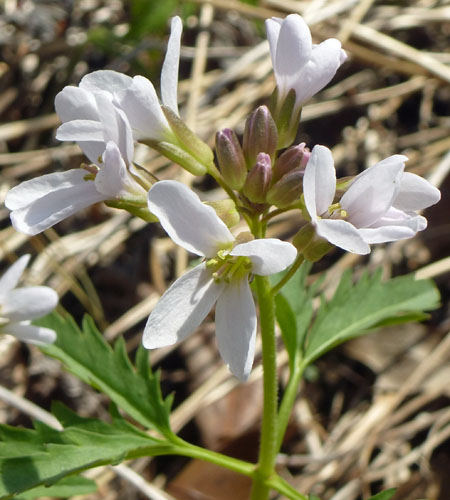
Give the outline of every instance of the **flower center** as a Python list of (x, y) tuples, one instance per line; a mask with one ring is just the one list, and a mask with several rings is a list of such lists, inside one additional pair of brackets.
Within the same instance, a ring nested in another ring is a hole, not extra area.
[(335, 203), (331, 205), (330, 205), (328, 209), (328, 212), (330, 216), (330, 218), (334, 218), (338, 217), (344, 219), (348, 216), (348, 214), (346, 210), (342, 209), (340, 203)]
[(209, 259), (206, 263), (206, 266), (210, 271), (214, 280), (218, 283), (224, 282), (229, 283), (233, 280), (239, 280), (246, 276), (251, 272), (252, 264), (249, 257), (241, 256), (232, 256), (224, 252), (226, 251), (219, 251), (216, 258)]

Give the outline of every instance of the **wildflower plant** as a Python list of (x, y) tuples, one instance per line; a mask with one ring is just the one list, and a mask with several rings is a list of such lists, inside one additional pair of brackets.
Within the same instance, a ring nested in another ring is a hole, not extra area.
[[(323, 145), (294, 144), (303, 104), (332, 80), (346, 56), (338, 40), (331, 39), (313, 46), (307, 24), (295, 13), (284, 19), (268, 19), (266, 25), (277, 85), (270, 106), (260, 106), (247, 118), (242, 142), (231, 128), (216, 132), (216, 166), (212, 149), (184, 124), (176, 102), (182, 21), (175, 16), (162, 72), (160, 101), (151, 82), (142, 76), (131, 77), (112, 71), (97, 71), (84, 77), (78, 87), (65, 87), (56, 97), (56, 109), (62, 121), (56, 138), (78, 142), (90, 162), (77, 169), (43, 175), (12, 188), (5, 199), (14, 228), (32, 236), (93, 203), (103, 202), (151, 222), (158, 221), (173, 241), (199, 258), (199, 262), (174, 282), (153, 308), (143, 332), (143, 343), (132, 365), (121, 339), (111, 348), (88, 317), (80, 329), (70, 317), (52, 314), (33, 327), (22, 321), (36, 318), (55, 307), (53, 293), (41, 290), (38, 308), (36, 290), (25, 295), (9, 295), (27, 261), (23, 257), (0, 280), (0, 331), (34, 343), (56, 341), (42, 348), (46, 354), (60, 360), (67, 369), (108, 396), (112, 402), (110, 423), (83, 418), (57, 403), (52, 410), (63, 427), (58, 432), (39, 422), (33, 431), (0, 426), (0, 499), (51, 484), (47, 494), (84, 469), (142, 456), (177, 455), (202, 459), (248, 476), (253, 481), (251, 500), (268, 500), (272, 489), (290, 499), (308, 500), (308, 492), (298, 492), (275, 472), (275, 463), (305, 369), (332, 348), (379, 325), (422, 319), (438, 304), (438, 293), (430, 282), (407, 276), (382, 282), (379, 273), (365, 274), (355, 285), (349, 275), (344, 275), (333, 297), (313, 310), (313, 291), (304, 284), (310, 267), (335, 247), (361, 255), (370, 253), (370, 245), (409, 238), (426, 228), (427, 221), (417, 212), (440, 201), (440, 192), (424, 179), (405, 171), (406, 156), (394, 154), (352, 178), (337, 179), (331, 151)], [(192, 445), (175, 435), (170, 426), (171, 396), (162, 397), (158, 374), (150, 370), (147, 350), (175, 344), (194, 332), (214, 306), (218, 351), (230, 370), (243, 384), (251, 373), (258, 331), (262, 341), (263, 407), (259, 456), (256, 465)], [(224, 190), (224, 200), (208, 204), (190, 188), (175, 180), (161, 180), (134, 163), (134, 142), (145, 143), (192, 174), (212, 176)], [(267, 237), (267, 226), (274, 215), (292, 211), (298, 216), (298, 231), (287, 241)], [(278, 370), (276, 338), (279, 331), (289, 358), (289, 380), (282, 394), (278, 394)], [(389, 499), (394, 492), (386, 491), (383, 498)]]

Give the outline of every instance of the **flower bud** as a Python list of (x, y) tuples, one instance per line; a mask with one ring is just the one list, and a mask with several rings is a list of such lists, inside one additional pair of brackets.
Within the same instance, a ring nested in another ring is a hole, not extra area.
[(277, 128), (270, 112), (267, 106), (260, 106), (248, 117), (245, 125), (243, 141), (243, 149), (247, 166), (250, 169), (256, 162), (258, 153), (267, 153), (272, 159), (277, 149), (278, 136)]
[(290, 147), (280, 156), (274, 164), (272, 182), (276, 182), (287, 173), (297, 168), (304, 169), (311, 153), (310, 152), (305, 143), (301, 143), (301, 144)]
[(216, 133), (216, 152), (221, 173), (227, 185), (232, 189), (241, 190), (244, 184), (247, 174), (247, 170), (243, 153), (238, 139), (235, 133), (230, 129), (225, 129)]
[(259, 153), (257, 156), (257, 162), (248, 174), (243, 187), (243, 193), (250, 202), (255, 203), (265, 203), (266, 195), (271, 183), (272, 173), (271, 160), (269, 155), (265, 153)]
[(204, 204), (212, 207), (215, 211), (220, 219), (230, 228), (238, 224), (240, 220), (240, 216), (237, 210), (234, 202), (230, 199), (223, 200), (213, 201), (204, 202)]
[(267, 203), (274, 205), (280, 208), (284, 208), (299, 200), (302, 193), (302, 183), (304, 172), (303, 168), (297, 168), (287, 173), (273, 185), (268, 192), (266, 198)]

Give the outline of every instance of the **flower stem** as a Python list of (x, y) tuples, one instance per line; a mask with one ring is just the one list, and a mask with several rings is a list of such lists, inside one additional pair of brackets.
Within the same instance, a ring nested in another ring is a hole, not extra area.
[(260, 314), (260, 320), (262, 340), (263, 374), (263, 381), (264, 397), (260, 448), (259, 459), (253, 479), (251, 500), (265, 500), (269, 498), (270, 488), (266, 482), (274, 473), (274, 467), (277, 451), (277, 400), (278, 396), (275, 329), (274, 300), (267, 277), (263, 276), (255, 276)]
[(277, 284), (273, 286), (270, 292), (273, 297), (277, 294), (280, 289), (292, 278), (304, 260), (304, 258), (303, 254), (298, 254), (297, 258), (296, 259), (289, 270)]

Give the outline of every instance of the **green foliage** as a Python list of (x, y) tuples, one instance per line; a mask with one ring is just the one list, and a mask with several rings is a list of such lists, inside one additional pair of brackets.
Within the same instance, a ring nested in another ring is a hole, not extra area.
[(305, 351), (305, 362), (309, 364), (334, 347), (348, 340), (364, 334), (369, 330), (382, 325), (397, 324), (412, 321), (424, 320), (427, 316), (424, 312), (437, 308), (439, 304), (439, 292), (431, 280), (416, 280), (413, 275), (404, 276), (391, 279), (385, 282), (381, 282), (381, 270), (371, 276), (365, 272), (358, 282), (354, 285), (350, 271), (344, 274), (332, 299), (328, 302), (323, 300), (308, 336)]
[(146, 0), (129, 0), (130, 12), (130, 27), (127, 38), (134, 40), (139, 40), (146, 35), (158, 33), (162, 34), (166, 32), (167, 28), (167, 20), (174, 15), (179, 0), (152, 1)]
[(276, 318), (280, 327), (285, 345), (288, 353), (291, 370), (302, 353), (302, 349), (310, 322), (313, 314), (312, 295), (314, 291), (311, 287), (307, 288), (305, 285), (306, 278), (312, 266), (309, 262), (305, 261), (290, 281), (283, 287), (282, 292), (277, 294), (275, 298), (276, 314)]
[(159, 374), (151, 372), (148, 360), (148, 352), (140, 347), (137, 352), (135, 368), (131, 363), (126, 352), (125, 344), (122, 338), (117, 341), (113, 348), (106, 342), (95, 326), (92, 319), (87, 316), (83, 319), (82, 331), (71, 317), (63, 317), (54, 313), (39, 321), (39, 325), (54, 329), (57, 333), (57, 339), (54, 344), (41, 348), (45, 353), (61, 361), (66, 369), (88, 384), (99, 390), (110, 397), (113, 402), (146, 428), (156, 429), (166, 436), (172, 436), (169, 423), (169, 419), (172, 397), (162, 398), (159, 381)]
[(305, 279), (309, 268), (303, 265), (276, 297), (276, 315), (289, 356), (291, 367), (300, 362), (305, 366), (310, 364), (329, 350), (346, 341), (366, 333), (371, 329), (382, 326), (422, 320), (427, 317), (426, 311), (439, 307), (439, 292), (430, 280), (416, 280), (413, 275), (398, 277), (385, 282), (381, 282), (381, 271), (371, 275), (365, 273), (355, 285), (350, 272), (344, 274), (332, 299), (327, 302), (323, 297), (316, 316), (311, 325), (312, 311), (312, 298), (315, 292), (305, 290)]
[(396, 493), (396, 489), (392, 488), (394, 489), (389, 489), (379, 493), (367, 500), (388, 500), (392, 498), (395, 494)]
[[(34, 422), (34, 429), (26, 429), (0, 425), (0, 499), (12, 498), (16, 494), (43, 485), (50, 486), (68, 476), (99, 465), (118, 463), (126, 459), (141, 456), (148, 456), (165, 453), (167, 446), (163, 441), (150, 437), (127, 422), (115, 411), (112, 424), (98, 420), (80, 417), (61, 404), (55, 404), (52, 411), (64, 427), (63, 431), (56, 430), (40, 422)], [(67, 482), (54, 485), (54, 489), (60, 491), (64, 487), (68, 490), (70, 486)], [(82, 481), (78, 478), (75, 482), (78, 489)], [(30, 492), (22, 498), (33, 498)], [(73, 489), (69, 494), (75, 494)]]
[(51, 486), (39, 486), (19, 495), (14, 497), (15, 500), (32, 500), (43, 497), (48, 497), (67, 498), (74, 495), (82, 495), (94, 492), (98, 489), (94, 481), (80, 476), (69, 476), (59, 481), (55, 484)]

